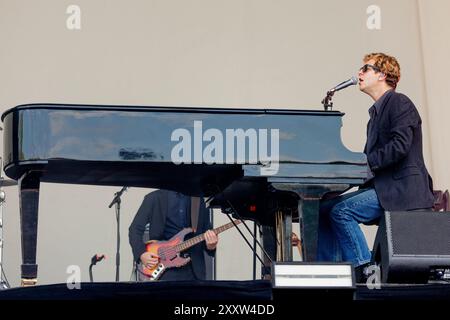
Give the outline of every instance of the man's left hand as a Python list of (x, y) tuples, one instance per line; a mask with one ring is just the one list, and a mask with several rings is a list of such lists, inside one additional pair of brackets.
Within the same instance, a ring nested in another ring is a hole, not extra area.
[(206, 245), (208, 250), (215, 250), (218, 242), (218, 236), (211, 230), (209, 230), (204, 233), (204, 234)]

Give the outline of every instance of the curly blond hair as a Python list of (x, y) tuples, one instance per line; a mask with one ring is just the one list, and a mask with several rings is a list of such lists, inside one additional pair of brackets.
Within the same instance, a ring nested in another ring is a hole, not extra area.
[(383, 53), (370, 53), (365, 55), (363, 61), (366, 62), (370, 60), (374, 60), (375, 61), (374, 65), (382, 71), (386, 76), (386, 81), (388, 85), (395, 89), (400, 79), (400, 66), (396, 58)]

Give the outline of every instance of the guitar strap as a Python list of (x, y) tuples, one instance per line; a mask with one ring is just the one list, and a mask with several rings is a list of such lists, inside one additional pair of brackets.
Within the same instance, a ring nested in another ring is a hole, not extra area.
[(200, 198), (198, 197), (191, 197), (191, 226), (194, 231), (195, 232), (196, 232), (198, 225), (199, 214), (200, 202)]

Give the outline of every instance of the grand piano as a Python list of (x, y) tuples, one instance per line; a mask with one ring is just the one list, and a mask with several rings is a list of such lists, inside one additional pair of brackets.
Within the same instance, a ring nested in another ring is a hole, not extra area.
[(343, 113), (336, 111), (162, 107), (50, 104), (26, 104), (7, 110), (2, 116), (4, 131), (4, 170), (7, 176), (19, 182), (22, 244), (22, 257), (21, 276), (23, 285), (34, 285), (37, 280), (36, 254), (39, 194), (40, 182), (158, 188), (174, 190), (190, 195), (208, 197), (210, 205), (247, 219), (252, 219), (261, 225), (275, 227), (278, 246), (277, 260), (292, 261), (291, 231), (293, 221), (300, 221), (303, 259), (312, 262), (316, 258), (319, 202), (325, 194), (344, 191), (363, 182), (367, 175), (365, 154), (349, 151), (342, 143), (340, 136)]

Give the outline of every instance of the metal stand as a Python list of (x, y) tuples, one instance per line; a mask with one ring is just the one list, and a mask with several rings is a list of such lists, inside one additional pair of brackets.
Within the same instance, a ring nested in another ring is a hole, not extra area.
[(9, 287), (7, 283), (3, 278), (4, 271), (3, 270), (3, 205), (5, 201), (6, 197), (5, 192), (0, 188), (0, 290), (8, 289)]
[(120, 215), (121, 197), (122, 193), (128, 189), (129, 188), (124, 186), (120, 191), (115, 193), (115, 196), (111, 203), (110, 202), (109, 208), (110, 208), (115, 204), (116, 217), (117, 223), (117, 240), (116, 259), (116, 277), (114, 281), (119, 282), (120, 257)]
[[(4, 275), (3, 266), (3, 206), (5, 202), (6, 198), (6, 195), (2, 188), (2, 185), (0, 185), (0, 290), (8, 289), (9, 287), (8, 283), (4, 280), (3, 275)], [(0, 183), (3, 178), (1, 173), (2, 171), (2, 159), (0, 156)]]
[(92, 270), (93, 266), (94, 266), (99, 262), (105, 258), (105, 255), (101, 255), (95, 254), (91, 259), (91, 263), (89, 267), (89, 272), (90, 282), (93, 282), (93, 275)]
[(328, 91), (325, 98), (323, 99), (321, 103), (323, 104), (325, 112), (326, 111), (332, 111), (333, 104), (332, 99), (333, 96), (335, 91), (333, 90), (329, 90), (331, 91)]

